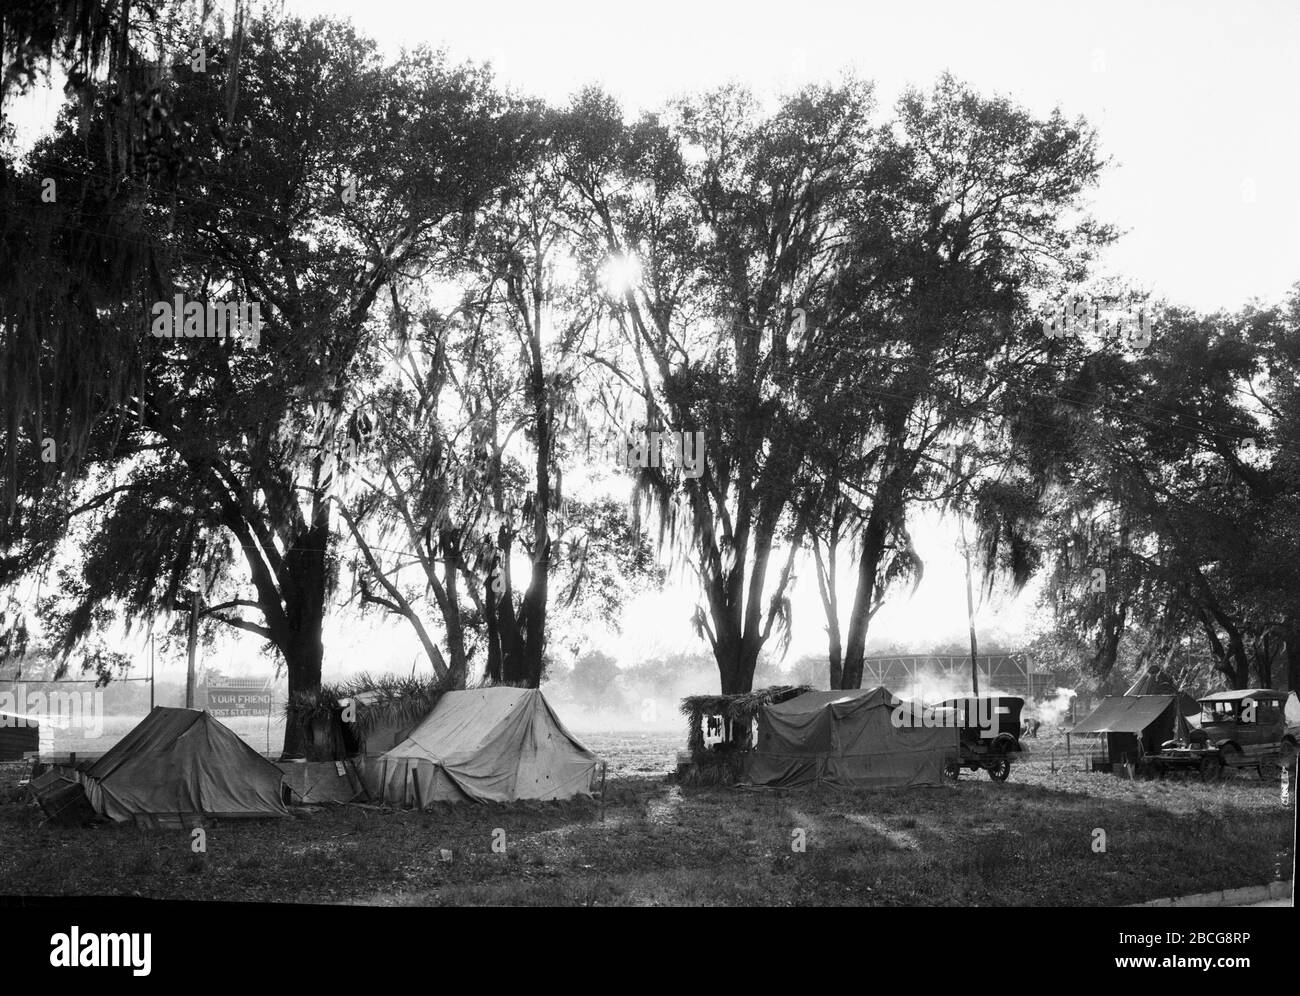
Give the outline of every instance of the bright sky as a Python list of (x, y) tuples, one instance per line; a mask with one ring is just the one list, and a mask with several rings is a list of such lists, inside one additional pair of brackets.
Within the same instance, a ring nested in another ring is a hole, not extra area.
[(633, 111), (653, 108), (676, 93), (738, 80), (766, 93), (837, 76), (847, 67), (876, 82), (882, 102), (890, 104), (909, 85), (927, 86), (945, 69), (984, 91), (1008, 94), (1040, 114), (1058, 105), (1070, 116), (1083, 115), (1099, 128), (1105, 152), (1116, 160), (1095, 198), (1095, 211), (1129, 231), (1108, 261), (1114, 269), (1180, 303), (1206, 309), (1238, 306), (1255, 295), (1274, 300), (1300, 278), (1300, 202), (1294, 180), (1300, 149), (1300, 6), (1292, 0), (1033, 2), (858, 2), (742, 0), (668, 0), (629, 6), (583, 0), (447, 4), (391, 0), (285, 0), (290, 12), (349, 17), (390, 51), (424, 42), (445, 47), (453, 57), (492, 61), (499, 74), (523, 91), (560, 102), (583, 85), (599, 82)]
[[(612, 92), (631, 113), (653, 108), (677, 93), (739, 80), (768, 96), (803, 83), (835, 79), (846, 68), (874, 81), (887, 106), (909, 85), (927, 86), (945, 69), (983, 91), (1007, 94), (1040, 114), (1059, 106), (1070, 116), (1083, 115), (1099, 129), (1103, 151), (1115, 161), (1093, 198), (1093, 213), (1127, 232), (1102, 265), (1178, 303), (1203, 309), (1236, 308), (1255, 296), (1274, 301), (1300, 278), (1300, 203), (1294, 181), (1300, 143), (1300, 4), (1292, 2), (997, 2), (883, 3), (666, 0), (635, 8), (581, 0), (422, 5), (403, 0), (369, 0), (359, 12), (353, 0), (286, 0), (289, 11), (350, 16), (389, 51), (423, 42), (446, 47), (453, 57), (488, 61), (514, 88), (558, 102), (592, 81)], [(912, 531), (928, 570), (917, 595), (892, 598), (872, 624), (873, 640), (919, 644), (965, 638), (965, 588), (954, 523), (926, 517)], [(693, 602), (682, 592), (637, 604), (612, 650), (654, 652), (666, 645), (697, 646), (687, 627), (671, 623), (689, 614)], [(795, 594), (795, 654), (825, 652), (824, 621), (810, 564)], [(1012, 639), (1027, 626), (1035, 590), (1015, 600), (996, 596), (976, 614), (981, 634)]]
[[(679, 93), (738, 79), (767, 96), (804, 83), (835, 78), (846, 68), (875, 81), (883, 104), (891, 104), (907, 85), (927, 86), (945, 69), (984, 92), (1006, 93), (1040, 114), (1059, 105), (1069, 116), (1083, 115), (1099, 128), (1103, 151), (1115, 161), (1092, 200), (1094, 213), (1127, 231), (1102, 266), (1178, 303), (1205, 309), (1238, 307), (1255, 296), (1274, 301), (1300, 278), (1300, 202), (1294, 180), (1300, 149), (1300, 7), (1294, 0), (1035, 2), (852, 3), (811, 0), (779, 4), (766, 0), (658, 0), (654, 4), (622, 5), (586, 0), (436, 4), (402, 0), (285, 0), (290, 13), (350, 17), (389, 52), (423, 43), (446, 47), (453, 57), (492, 62), (500, 76), (519, 90), (559, 101), (588, 83), (600, 83), (635, 113)], [(922, 520), (912, 532), (929, 569), (917, 596), (892, 600), (872, 624), (872, 639), (922, 644), (964, 637), (964, 583), (953, 524)], [(697, 645), (684, 622), (694, 600), (672, 593), (637, 606), (614, 650), (633, 647), (641, 654)], [(810, 568), (795, 596), (796, 633), (792, 653), (825, 652), (820, 605)], [(1006, 638), (1025, 629), (1033, 593), (1016, 600), (994, 599), (979, 614), (981, 632)], [(336, 656), (328, 670), (352, 668)], [(367, 663), (377, 669), (371, 643)]]

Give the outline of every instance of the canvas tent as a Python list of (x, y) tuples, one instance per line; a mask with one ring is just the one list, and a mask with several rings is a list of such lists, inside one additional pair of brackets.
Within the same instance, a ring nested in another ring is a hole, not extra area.
[(39, 723), (24, 716), (0, 713), (0, 761), (9, 760), (21, 760), (26, 753), (39, 751)]
[(551, 800), (589, 794), (600, 761), (566, 730), (539, 690), (506, 686), (447, 692), (408, 737), (378, 758), (366, 757), (366, 781), (372, 797), (392, 804), (423, 807), (434, 801), (482, 801)]
[(89, 799), (98, 813), (120, 822), (140, 816), (185, 816), (197, 814), (227, 818), (289, 816), (281, 795), (282, 772), (209, 713), (189, 709), (156, 707), (122, 740), (85, 771), (83, 780)]
[(1180, 690), (1166, 671), (1162, 668), (1156, 666), (1150, 668), (1137, 679), (1124, 694), (1128, 696), (1169, 695), (1178, 697), (1180, 704), (1180, 714), (1187, 716), (1199, 715), (1200, 708), (1196, 700)]
[(1195, 700), (1183, 693), (1164, 694), (1129, 694), (1106, 697), (1091, 714), (1069, 731), (1069, 735), (1102, 735), (1105, 739), (1107, 758), (1111, 764), (1135, 763), (1145, 756), (1158, 753), (1163, 743), (1175, 737), (1181, 721), (1195, 726), (1201, 708)]
[(279, 761), (276, 766), (283, 774), (285, 788), (289, 790), (291, 802), (306, 804), (345, 804), (356, 800), (363, 795), (362, 782), (355, 762), (350, 759), (345, 761), (310, 762), (305, 760)]
[(748, 777), (755, 785), (794, 786), (819, 783), (840, 787), (859, 787), (940, 784), (945, 760), (958, 754), (958, 732), (955, 726), (926, 726), (915, 720), (898, 726), (895, 716), (915, 717), (920, 714), (912, 704), (899, 699), (882, 687), (865, 690), (813, 691), (763, 708), (759, 714), (757, 746), (750, 758)]

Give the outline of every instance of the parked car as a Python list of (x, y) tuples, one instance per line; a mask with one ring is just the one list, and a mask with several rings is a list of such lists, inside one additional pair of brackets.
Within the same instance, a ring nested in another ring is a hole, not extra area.
[(961, 767), (977, 770), (983, 767), (994, 781), (1005, 781), (1011, 771), (1012, 755), (1022, 752), (1019, 736), (1022, 725), (1020, 719), (1025, 699), (1008, 696), (982, 696), (946, 700), (938, 704), (938, 709), (953, 710), (959, 734), (959, 754), (947, 761), (946, 772), (952, 778), (958, 777)]
[(1285, 693), (1269, 689), (1243, 689), (1212, 694), (1197, 700), (1201, 706), (1199, 726), (1190, 728), (1180, 737), (1166, 742), (1151, 762), (1158, 772), (1196, 767), (1205, 779), (1219, 778), (1230, 769), (1255, 768), (1262, 781), (1278, 778), (1280, 766), (1291, 763), (1296, 754), (1296, 727), (1287, 725), (1284, 713)]

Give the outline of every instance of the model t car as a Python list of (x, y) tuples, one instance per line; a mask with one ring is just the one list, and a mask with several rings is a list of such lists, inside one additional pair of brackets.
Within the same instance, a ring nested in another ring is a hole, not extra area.
[(1022, 752), (1019, 737), (1021, 726), (1020, 715), (1025, 702), (1022, 698), (1007, 696), (981, 696), (946, 700), (938, 704), (938, 709), (948, 711), (958, 731), (958, 754), (948, 759), (945, 765), (945, 774), (955, 779), (963, 768), (986, 770), (994, 781), (1006, 781), (1011, 769), (1012, 755)]
[(1150, 763), (1159, 775), (1171, 770), (1198, 770), (1206, 780), (1217, 778), (1234, 769), (1254, 767), (1263, 781), (1278, 777), (1281, 765), (1290, 763), (1296, 752), (1296, 733), (1286, 726), (1284, 711), (1285, 693), (1269, 689), (1244, 689), (1217, 693), (1198, 699), (1201, 709), (1198, 723), (1186, 723), (1177, 737), (1164, 743)]

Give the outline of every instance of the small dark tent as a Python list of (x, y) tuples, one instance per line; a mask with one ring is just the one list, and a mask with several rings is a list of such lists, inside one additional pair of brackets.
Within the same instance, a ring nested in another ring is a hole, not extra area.
[(84, 773), (85, 790), (97, 813), (122, 822), (139, 815), (168, 816), (199, 814), (227, 818), (289, 816), (281, 796), (282, 772), (206, 711), (156, 707), (128, 734)]
[(1179, 733), (1180, 719), (1196, 725), (1201, 706), (1192, 697), (1179, 691), (1166, 672), (1156, 666), (1138, 678), (1125, 695), (1106, 697), (1092, 713), (1070, 731), (1070, 735), (1093, 734), (1104, 736), (1110, 764), (1130, 763), (1135, 764), (1143, 757), (1159, 752), (1161, 745)]
[(22, 760), (24, 753), (39, 751), (39, 725), (36, 721), (6, 713), (0, 713), (0, 761), (11, 760)]
[(748, 776), (755, 785), (792, 786), (820, 783), (838, 787), (898, 786), (941, 783), (945, 759), (958, 753), (958, 732), (954, 725), (931, 725), (920, 722), (921, 711), (882, 688), (831, 691), (811, 691), (780, 703), (765, 706), (759, 713), (757, 745), (750, 758)]

